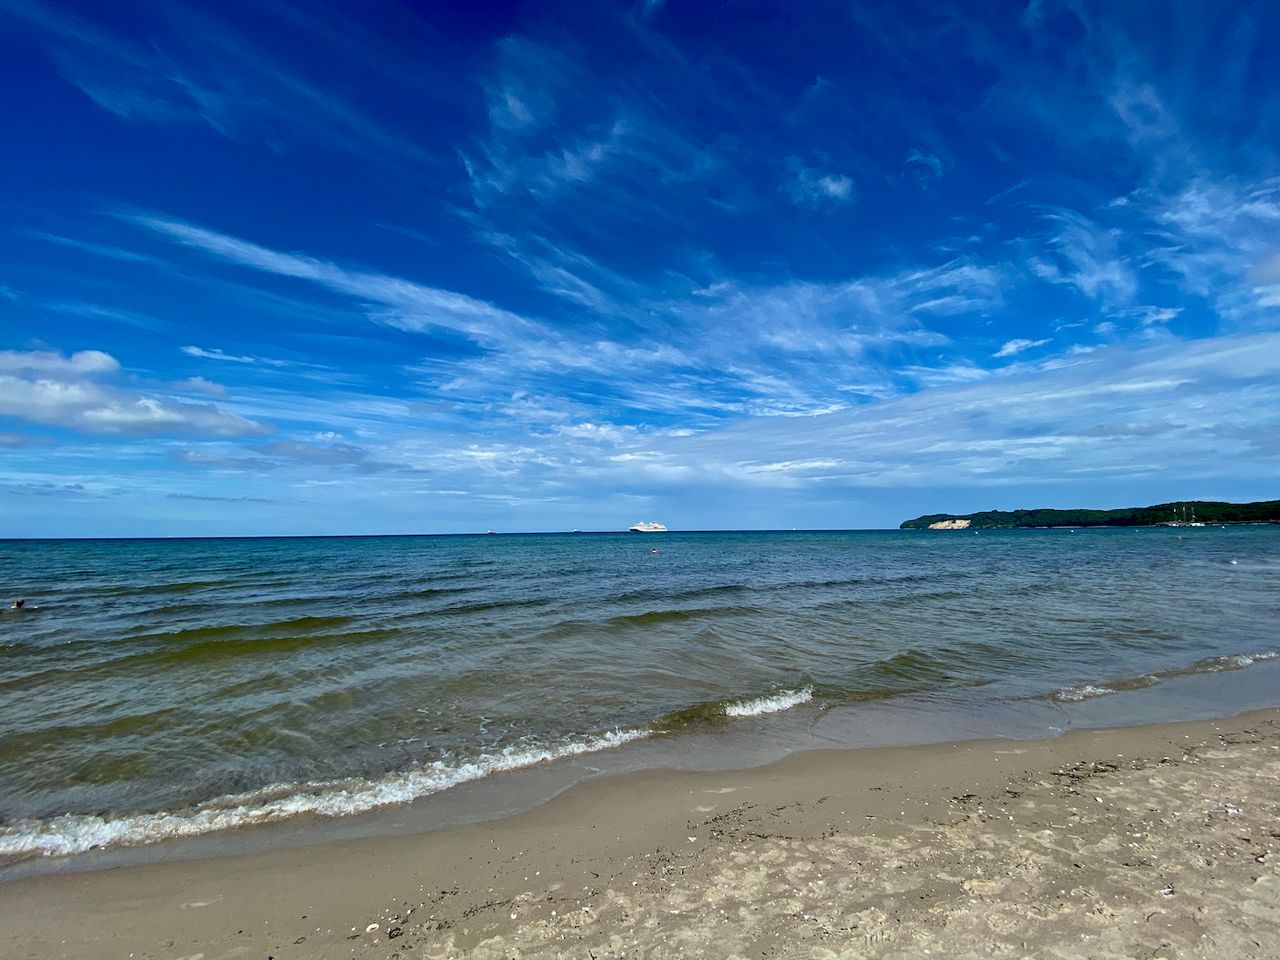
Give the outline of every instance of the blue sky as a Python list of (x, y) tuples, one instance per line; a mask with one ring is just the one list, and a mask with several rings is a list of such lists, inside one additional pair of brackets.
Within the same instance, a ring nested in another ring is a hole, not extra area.
[(651, 517), (676, 528), (892, 526), (917, 513), (1039, 506), (1123, 506), (1178, 498), (1275, 499), (1280, 450), (1280, 9), (1273, 4), (901, 4), (732, 2), (275, 4), (83, 3), (0, 0), (0, 121), (0, 534), (9, 536), (450, 532), (620, 528)]

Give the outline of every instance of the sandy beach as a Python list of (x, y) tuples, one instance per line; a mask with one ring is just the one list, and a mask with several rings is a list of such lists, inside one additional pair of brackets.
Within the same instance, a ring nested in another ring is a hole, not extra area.
[(15, 958), (219, 958), (670, 957), (1161, 957), (1274, 958), (1280, 949), (1280, 711), (1262, 711), (1227, 720), (1083, 732), (1044, 742), (980, 741), (920, 747), (810, 752), (756, 769), (702, 773), (650, 771), (582, 783), (536, 809), (504, 820), (415, 836), (353, 841), (209, 860), (165, 862), (91, 873), (25, 878), (0, 887), (0, 954)]

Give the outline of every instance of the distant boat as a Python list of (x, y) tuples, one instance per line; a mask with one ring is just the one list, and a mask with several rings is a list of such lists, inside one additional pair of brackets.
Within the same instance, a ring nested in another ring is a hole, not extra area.
[(652, 521), (640, 522), (631, 526), (628, 532), (654, 533), (652, 532), (666, 532), (667, 528), (663, 524)]
[(492, 529), (487, 529), (485, 532), (486, 535), (495, 535), (495, 531)]

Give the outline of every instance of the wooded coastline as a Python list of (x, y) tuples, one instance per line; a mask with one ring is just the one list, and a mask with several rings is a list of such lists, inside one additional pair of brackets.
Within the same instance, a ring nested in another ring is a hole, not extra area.
[(953, 529), (1010, 529), (1079, 526), (1145, 526), (1202, 524), (1280, 523), (1280, 500), (1239, 503), (1195, 500), (1109, 510), (1085, 509), (1019, 509), (1011, 511), (984, 511), (968, 514), (931, 514), (904, 521), (899, 529), (928, 529), (932, 525), (952, 521), (969, 520), (963, 527), (956, 525)]

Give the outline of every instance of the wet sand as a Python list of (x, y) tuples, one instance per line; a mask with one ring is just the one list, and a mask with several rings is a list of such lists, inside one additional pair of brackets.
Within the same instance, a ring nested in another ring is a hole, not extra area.
[(1275, 958), (1280, 950), (1280, 712), (1272, 709), (1221, 721), (1077, 732), (1049, 741), (980, 741), (919, 747), (810, 752), (756, 769), (705, 773), (647, 771), (582, 783), (534, 810), (507, 819), (408, 837), (386, 837), (208, 860), (159, 863), (84, 874), (25, 878), (0, 887), (0, 955), (12, 958), (220, 958), (669, 957), (1158, 957)]

